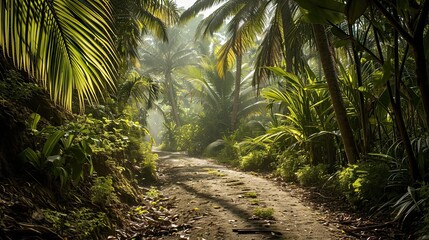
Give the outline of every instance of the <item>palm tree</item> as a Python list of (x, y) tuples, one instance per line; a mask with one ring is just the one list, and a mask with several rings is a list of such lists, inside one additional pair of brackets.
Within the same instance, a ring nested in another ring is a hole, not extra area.
[(141, 105), (144, 107), (136, 107), (142, 109), (149, 109), (153, 107), (154, 103), (158, 98), (159, 88), (158, 84), (149, 77), (140, 75), (137, 71), (129, 71), (126, 76), (126, 79), (119, 84), (116, 98), (118, 107), (118, 114), (122, 114), (126, 106), (134, 103), (137, 105)]
[[(250, 13), (249, 9), (254, 9), (258, 7), (261, 2), (259, 1), (253, 1), (249, 2), (244, 10), (233, 6), (237, 6), (237, 1), (229, 1), (201, 22), (198, 34), (204, 37), (220, 28), (224, 20), (229, 17), (233, 16), (228, 26), (229, 39), (223, 45), (218, 52), (218, 58), (219, 60), (217, 68), (218, 73), (222, 78), (226, 71), (235, 60), (236, 69), (235, 74), (235, 79), (233, 100), (233, 105), (230, 118), (231, 120), (231, 129), (235, 129), (238, 118), (239, 107), (242, 69), (241, 71), (243, 55), (256, 38), (258, 32), (260, 32), (262, 27), (261, 22), (253, 21), (246, 22), (246, 16)], [(200, 1), (204, 5), (198, 6), (196, 4), (182, 14), (182, 19), (185, 20), (194, 15), (199, 11), (214, 3), (212, 1)], [(264, 17), (263, 15), (259, 15), (260, 17)]]
[[(229, 23), (231, 36), (240, 36), (233, 38), (235, 43), (239, 43), (239, 46), (244, 48), (256, 40), (256, 36), (265, 30), (267, 19), (271, 12), (271, 6), (276, 6), (271, 22), (271, 26), (277, 26), (277, 28), (273, 28), (269, 30), (270, 35), (265, 35), (266, 48), (271, 47), (284, 50), (283, 45), (280, 49), (280, 43), (285, 44), (282, 40), (286, 39), (285, 35), (286, 23), (293, 25), (291, 10), (297, 5), (293, 5), (291, 1), (285, 0), (272, 1), (268, 0), (264, 1), (245, 1), (236, 0), (226, 2), (204, 21), (201, 26), (207, 25), (203, 33), (210, 33), (217, 29), (222, 25), (224, 20), (230, 16), (235, 15)], [(327, 72), (326, 70), (334, 70), (332, 56), (329, 51), (322, 50), (329, 50), (324, 30), (322, 36), (320, 32), (314, 31), (319, 50), (329, 55), (323, 55), (319, 52), (322, 57), (322, 65), (324, 65), (325, 73), (329, 85), (331, 89), (331, 98), (334, 104), (338, 122), (342, 135), (344, 145), (350, 163), (354, 163), (358, 159), (358, 155), (353, 136), (347, 117), (338, 84), (334, 84), (337, 80), (335, 73), (331, 71)], [(203, 0), (198, 1), (190, 8), (182, 14), (182, 19), (186, 19), (199, 11), (212, 6), (216, 3), (225, 1)], [(261, 60), (256, 63), (266, 64), (273, 63), (268, 60)], [(274, 38), (274, 33), (282, 33), (279, 39)], [(260, 72), (260, 76), (267, 76), (269, 73)], [(222, 55), (224, 60), (228, 54), (227, 51)], [(267, 55), (262, 55), (267, 59), (272, 57)], [(315, 25), (314, 30), (321, 30)], [(299, 3), (304, 5), (303, 1), (298, 1)], [(261, 78), (255, 80), (259, 83)], [(330, 62), (333, 66), (327, 66)], [(235, 50), (231, 46), (230, 49)]]
[(335, 68), (328, 40), (326, 36), (325, 29), (322, 25), (318, 24), (313, 24), (314, 33), (315, 39), (318, 49), (321, 60), (322, 67), (323, 69), (333, 105), (337, 122), (338, 124), (348, 160), (348, 162), (352, 164), (356, 163), (359, 157), (356, 145), (354, 139), (353, 132), (350, 126), (340, 89), (338, 83), (338, 77)]
[(167, 31), (167, 27), (177, 22), (179, 16), (177, 6), (174, 1), (170, 0), (166, 1), (154, 0), (146, 1), (148, 0), (112, 0), (114, 15), (115, 31), (117, 36), (116, 41), (117, 49), (123, 61), (125, 72), (130, 64), (138, 65), (138, 53), (137, 49), (141, 41), (141, 36), (149, 33), (158, 38), (164, 41), (168, 41)]
[(163, 83), (163, 88), (167, 96), (168, 103), (171, 107), (173, 120), (179, 127), (181, 123), (179, 112), (179, 107), (177, 102), (176, 85), (173, 75), (176, 71), (192, 63), (195, 58), (194, 51), (190, 46), (190, 42), (185, 42), (184, 37), (180, 37), (179, 29), (169, 29), (169, 36), (176, 36), (167, 42), (152, 41), (150, 45), (148, 40), (148, 44), (144, 46), (144, 49), (141, 48), (140, 61), (145, 68), (145, 72), (148, 74), (161, 74), (164, 80)]
[[(216, 68), (217, 63), (215, 55), (203, 56), (198, 66), (189, 66), (183, 70), (185, 77), (192, 85), (192, 94), (201, 104), (204, 110), (204, 115), (200, 123), (202, 129), (206, 131), (204, 135), (204, 139), (206, 145), (220, 138), (231, 130), (231, 122), (229, 118), (231, 111), (234, 107), (234, 94), (235, 96), (234, 86), (236, 82), (234, 71), (228, 70), (221, 77)], [(240, 104), (239, 108), (241, 109), (237, 114), (238, 120), (243, 119), (253, 113), (258, 112), (265, 107), (260, 104), (252, 87), (251, 82), (252, 74), (248, 74), (240, 83), (243, 89), (240, 93), (239, 100)], [(246, 67), (243, 72), (247, 72)]]

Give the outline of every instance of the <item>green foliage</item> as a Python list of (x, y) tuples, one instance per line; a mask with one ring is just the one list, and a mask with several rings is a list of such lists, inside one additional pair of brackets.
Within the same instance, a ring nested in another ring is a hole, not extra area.
[(287, 150), (282, 153), (282, 154), (277, 156), (277, 161), (278, 163), (276, 171), (278, 175), (279, 175), (286, 181), (291, 181), (293, 182), (298, 180), (296, 175), (297, 171), (303, 167), (308, 161), (306, 156), (304, 153), (300, 152), (295, 152), (291, 150)]
[(296, 75), (289, 73), (278, 67), (273, 67), (268, 69), (279, 77), (280, 84), (276, 87), (264, 88), (260, 94), (269, 102), (268, 106), (272, 112), (272, 123), (265, 133), (255, 138), (255, 142), (260, 142), (270, 144), (274, 142), (279, 143), (293, 150), (305, 152), (311, 164), (316, 165), (320, 163), (329, 163), (333, 164), (337, 160), (336, 147), (334, 141), (336, 126), (334, 119), (334, 113), (325, 84), (316, 78), (311, 70), (306, 69), (306, 75)]
[(19, 1), (5, 1), (0, 6), (0, 18), (3, 23), (0, 34), (0, 47), (4, 53), (18, 69), (22, 69), (39, 82), (50, 94), (53, 100), (71, 110), (73, 96), (77, 96), (81, 107), (84, 108), (84, 101), (96, 102), (98, 94), (104, 89), (112, 88), (117, 71), (118, 60), (114, 43), (114, 35), (112, 29), (111, 9), (105, 1), (74, 2), (60, 1), (52, 6), (43, 1), (33, 1), (27, 4), (23, 4)]
[(152, 187), (145, 193), (146, 195), (147, 196), (154, 199), (159, 197), (159, 193), (157, 189), (154, 187)]
[(320, 165), (313, 166), (307, 165), (297, 171), (296, 175), (297, 175), (298, 182), (303, 186), (322, 186), (328, 179), (327, 170), (327, 166), (322, 164), (318, 164)]
[(340, 189), (350, 202), (354, 202), (355, 201), (354, 197), (355, 193), (353, 186), (353, 183), (357, 180), (358, 176), (356, 172), (358, 167), (357, 165), (349, 165), (349, 166), (340, 171), (338, 176), (338, 180), (340, 188)]
[[(95, 119), (89, 116), (80, 117), (75, 121), (59, 127), (47, 127), (39, 131), (35, 130), (37, 123), (38, 115), (32, 115), (29, 124), (32, 130), (31, 132), (37, 140), (35, 147), (25, 149), (22, 153), (23, 158), (40, 174), (47, 176), (49, 182), (59, 182), (62, 189), (70, 183), (77, 185), (82, 178), (86, 175), (91, 175), (93, 170), (93, 162), (92, 155), (103, 154), (107, 154), (116, 159), (121, 159), (122, 165), (127, 164), (132, 164), (138, 168), (140, 177), (152, 180), (156, 179), (156, 163), (157, 155), (151, 153), (151, 143), (142, 141), (143, 136), (148, 135), (148, 131), (138, 123), (124, 119), (118, 119), (110, 120), (106, 118), (100, 119)], [(37, 142), (45, 140), (44, 146), (39, 146)]]
[(251, 170), (256, 171), (267, 168), (265, 165), (265, 152), (261, 151), (253, 151), (248, 154), (240, 158), (240, 167), (245, 170)]
[(425, 220), (429, 211), (428, 201), (429, 199), (429, 187), (427, 184), (417, 188), (411, 187), (407, 187), (407, 192), (400, 197), (393, 205), (395, 215), (395, 219), (400, 219), (404, 222), (409, 218), (415, 217), (414, 213), (417, 213), (423, 216), (422, 220)]
[(46, 133), (47, 139), (41, 150), (34, 150), (31, 148), (26, 148), (21, 154), (22, 158), (31, 165), (39, 174), (46, 175), (49, 183), (60, 181), (61, 190), (70, 183), (77, 185), (84, 175), (84, 166), (89, 165), (89, 174), (92, 174), (92, 161), (90, 155), (92, 152), (87, 140), (83, 140), (77, 141), (75, 135), (69, 132), (65, 132), (61, 130), (56, 130), (51, 132)]
[(158, 155), (153, 153), (151, 147), (153, 146), (149, 143), (145, 142), (140, 142), (139, 146), (138, 151), (131, 154), (131, 158), (133, 159), (133, 165), (134, 163), (136, 167), (137, 166), (140, 179), (143, 179), (149, 181), (154, 181), (158, 179), (156, 172), (156, 160), (158, 159)]
[(106, 176), (108, 177), (99, 177), (95, 178), (92, 186), (91, 187), (91, 201), (93, 204), (100, 205), (103, 207), (119, 201), (115, 193), (115, 190), (113, 186), (113, 182), (111, 176)]
[(78, 208), (66, 213), (65, 213), (47, 209), (42, 210), (43, 215), (46, 221), (50, 223), (55, 229), (55, 230), (61, 234), (73, 236), (73, 239), (86, 239), (93, 238), (99, 235), (104, 230), (108, 227), (108, 220), (105, 213), (101, 212), (93, 212), (87, 208)]
[(272, 208), (266, 208), (258, 207), (254, 209), (253, 214), (258, 217), (264, 219), (273, 219), (274, 209)]
[(421, 224), (420, 225), (420, 229), (417, 231), (416, 236), (419, 240), (428, 239), (429, 237), (429, 184), (428, 184), (421, 186), (419, 190), (419, 200), (417, 203), (421, 201), (422, 200), (420, 208), (422, 215), (421, 219), (420, 220)]
[(395, 220), (401, 220), (402, 227), (410, 227), (409, 224), (413, 222), (418, 223), (414, 228), (414, 238), (420, 240), (427, 239), (429, 230), (429, 184), (423, 183), (418, 187), (408, 187), (406, 193), (391, 200), (385, 204), (393, 208), (392, 212), (395, 216)]
[(178, 135), (175, 140), (177, 143), (177, 150), (182, 151), (187, 151), (188, 154), (192, 156), (196, 155), (200, 155), (203, 151), (205, 147), (198, 137), (199, 138), (201, 134), (201, 129), (199, 125), (189, 124), (185, 124), (187, 125), (184, 125), (179, 128)]
[(159, 148), (163, 150), (170, 151), (177, 151), (177, 145), (176, 136), (180, 135), (179, 134), (177, 125), (173, 122), (165, 122), (164, 125), (164, 129), (162, 133), (162, 143)]
[(236, 134), (234, 133), (228, 136), (225, 136), (221, 139), (219, 139), (212, 143), (207, 146), (205, 153), (208, 156), (214, 156), (219, 162), (228, 164), (232, 166), (239, 166), (239, 147), (236, 138)]
[(240, 150), (240, 167), (245, 170), (258, 171), (270, 171), (275, 169), (277, 151), (276, 153), (276, 144), (270, 145), (266, 143), (255, 143), (253, 139), (248, 139), (241, 142), (239, 152)]
[(30, 99), (32, 94), (37, 91), (41, 91), (37, 84), (33, 83), (28, 83), (23, 81), (23, 76), (18, 72), (14, 70), (10, 70), (5, 73), (4, 78), (0, 82), (0, 97), (12, 101), (20, 102), (25, 101)]
[(358, 165), (350, 165), (339, 172), (338, 176), (338, 180), (340, 189), (344, 194), (347, 198), (350, 203), (354, 204), (358, 204), (363, 201), (370, 201), (375, 202), (380, 200), (384, 194), (388, 179), (390, 174), (390, 170), (388, 165), (382, 162), (365, 162)]
[(252, 191), (248, 192), (247, 191), (244, 195), (244, 197), (249, 198), (257, 198), (258, 194), (256, 192)]

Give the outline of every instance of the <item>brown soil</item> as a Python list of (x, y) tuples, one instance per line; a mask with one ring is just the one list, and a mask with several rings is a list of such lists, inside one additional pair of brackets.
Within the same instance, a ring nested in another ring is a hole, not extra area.
[[(164, 239), (283, 239), (352, 239), (343, 234), (335, 225), (328, 224), (325, 214), (304, 205), (301, 200), (290, 191), (272, 181), (250, 173), (245, 173), (229, 169), (210, 160), (206, 159), (193, 158), (177, 153), (167, 153), (159, 152), (160, 157), (159, 164), (161, 183), (161, 190), (164, 194), (172, 197), (175, 205), (173, 211), (177, 216), (179, 226), (189, 226), (182, 229), (174, 235), (161, 238)], [(273, 219), (262, 219), (254, 216), (254, 208), (274, 208)]]

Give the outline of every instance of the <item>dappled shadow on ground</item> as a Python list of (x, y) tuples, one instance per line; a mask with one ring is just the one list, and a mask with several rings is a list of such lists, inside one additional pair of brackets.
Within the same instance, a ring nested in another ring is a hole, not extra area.
[[(209, 160), (187, 157), (180, 153), (172, 153), (158, 152), (160, 159), (161, 188), (165, 194), (176, 197), (175, 202), (177, 214), (182, 215), (183, 221), (191, 223), (195, 227), (183, 235), (193, 239), (328, 239), (349, 239), (335, 236), (321, 225), (307, 208), (295, 201), (283, 198), (281, 194), (288, 194), (277, 189), (263, 189), (266, 181), (256, 176), (237, 172), (218, 165)], [(266, 220), (257, 218), (253, 214), (254, 207), (269, 207), (275, 209), (274, 220)], [(258, 192), (258, 199), (250, 199), (243, 197), (243, 193), (250, 190)], [(232, 230), (239, 231), (247, 234), (237, 234)]]

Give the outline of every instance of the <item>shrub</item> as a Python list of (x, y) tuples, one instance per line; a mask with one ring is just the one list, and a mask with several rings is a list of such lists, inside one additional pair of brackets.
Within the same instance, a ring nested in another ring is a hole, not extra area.
[(216, 157), (217, 160), (222, 163), (226, 163), (232, 166), (234, 166), (236, 167), (240, 165), (239, 158), (238, 150), (236, 146), (237, 145), (233, 145), (227, 144), (221, 149)]
[(297, 171), (296, 175), (299, 183), (303, 186), (321, 186), (326, 182), (328, 178), (327, 171), (327, 166), (322, 164), (318, 164), (320, 165), (314, 166), (307, 165)]
[(299, 151), (298, 153), (291, 151), (286, 151), (279, 155), (278, 154), (277, 160), (278, 164), (277, 166), (276, 173), (280, 176), (286, 181), (289, 181), (294, 182), (298, 180), (296, 174), (299, 169), (303, 167), (303, 166), (307, 161), (306, 157), (305, 155), (300, 153)]
[(94, 180), (94, 184), (91, 188), (91, 200), (93, 204), (95, 204), (103, 206), (103, 207), (118, 201), (118, 199), (114, 191), (115, 190), (112, 184), (113, 184), (112, 178), (109, 176), (107, 177), (98, 177)]
[(64, 213), (52, 210), (45, 209), (41, 210), (46, 221), (50, 223), (60, 234), (64, 234), (73, 236), (73, 239), (100, 239), (101, 232), (107, 228), (109, 223), (105, 213), (101, 212), (92, 212), (87, 208), (77, 208), (67, 213)]
[(273, 164), (275, 161), (275, 156), (274, 156), (268, 152), (261, 150), (255, 150), (240, 158), (240, 167), (245, 170), (256, 171), (269, 171), (274, 169)]
[(138, 155), (134, 157), (136, 157), (138, 166), (139, 170), (139, 177), (147, 181), (154, 181), (158, 179), (156, 171), (156, 160), (158, 159), (158, 155), (151, 152), (151, 144), (147, 142), (143, 142), (139, 144), (139, 148)]
[(187, 124), (185, 125), (184, 125), (179, 128), (178, 135), (176, 136), (177, 150), (184, 151), (186, 151), (190, 156), (200, 155), (203, 151), (205, 147), (203, 143), (199, 140), (199, 138), (201, 134), (201, 129), (199, 125), (191, 124)]
[(355, 195), (356, 195), (353, 187), (353, 183), (357, 180), (358, 177), (357, 172), (358, 165), (350, 165), (346, 168), (345, 168), (339, 172), (338, 177), (338, 181), (340, 189), (340, 190), (346, 197), (350, 203), (355, 203), (357, 200)]
[(338, 180), (340, 188), (343, 193), (351, 204), (359, 204), (364, 201), (370, 201), (372, 202), (379, 201), (384, 194), (384, 188), (386, 187), (389, 175), (389, 166), (382, 162), (367, 162), (357, 165), (350, 165), (346, 168), (339, 172), (338, 176)]
[(228, 164), (234, 166), (238, 166), (240, 165), (239, 158), (239, 147), (236, 140), (236, 133), (234, 133), (229, 136), (225, 136), (221, 139), (219, 139), (216, 141), (208, 145), (204, 153), (208, 156), (215, 156), (215, 157), (219, 162)]
[(171, 151), (176, 151), (178, 147), (177, 146), (177, 141), (175, 136), (179, 135), (178, 134), (178, 128), (174, 122), (169, 122), (171, 123), (164, 123), (164, 128), (161, 134), (162, 136), (162, 144), (158, 147), (162, 150)]

